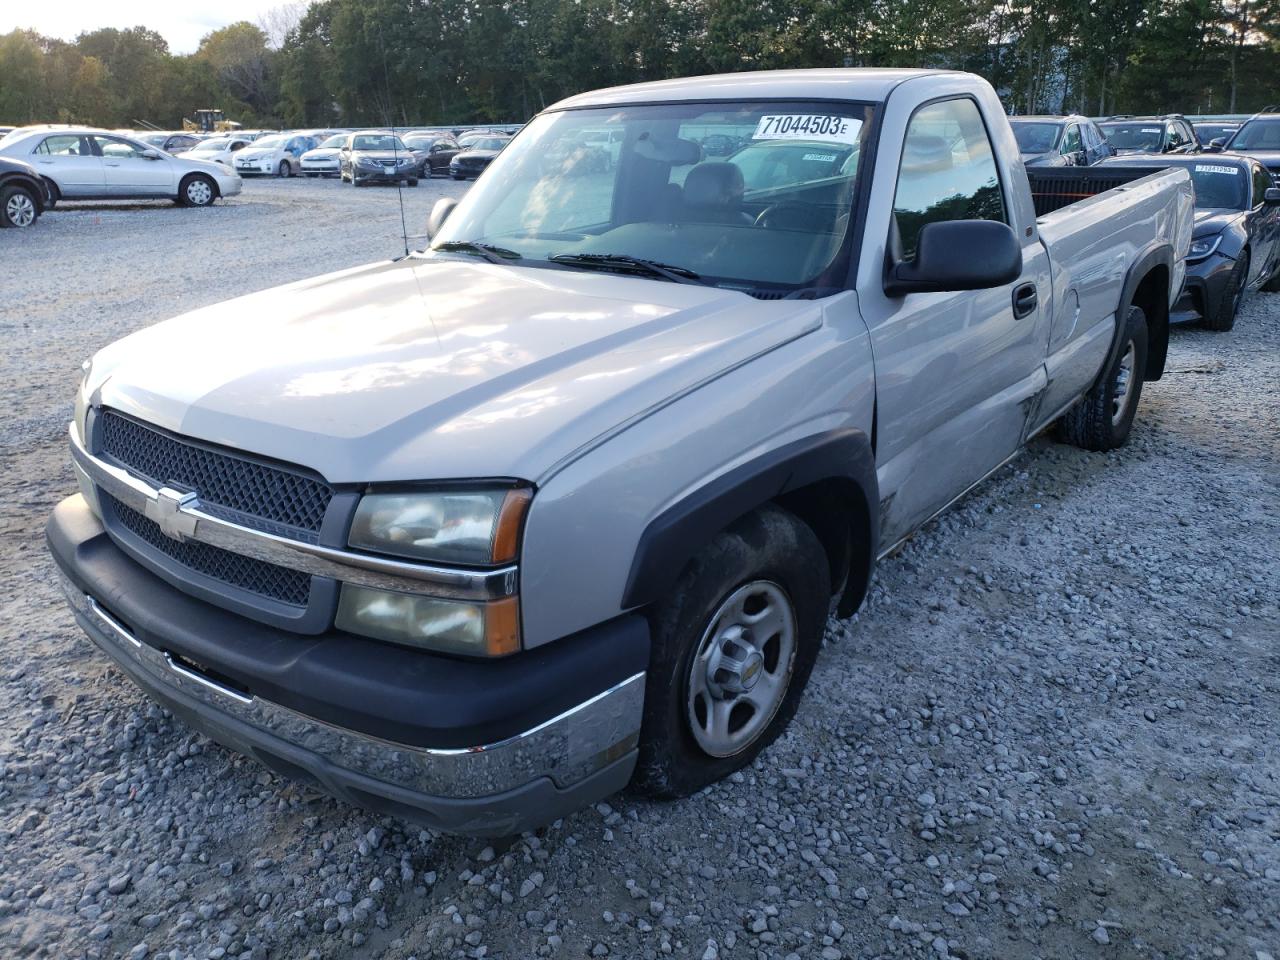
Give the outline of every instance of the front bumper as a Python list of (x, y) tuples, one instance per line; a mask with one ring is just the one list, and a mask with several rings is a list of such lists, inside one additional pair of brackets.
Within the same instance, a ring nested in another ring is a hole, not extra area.
[(1231, 257), (1215, 252), (1203, 260), (1188, 265), (1182, 292), (1171, 312), (1170, 321), (1175, 322), (1190, 322), (1216, 314), (1220, 307), (1236, 263)]
[(268, 160), (243, 164), (237, 161), (234, 168), (241, 177), (250, 176), (271, 176), (275, 175), (277, 168), (273, 161)]
[(393, 182), (406, 181), (410, 179), (418, 179), (419, 175), (417, 166), (407, 166), (395, 168), (356, 166), (352, 168), (354, 176), (361, 182)]
[(454, 832), (489, 836), (507, 835), (544, 824), (624, 787), (634, 769), (648, 653), (648, 625), (631, 615), (557, 643), (496, 662), (463, 661), (395, 647), (337, 633), (303, 636), (264, 626), (197, 600), (168, 585), (126, 556), (111, 539), (81, 496), (60, 503), (47, 525), (47, 537), (78, 624), (150, 696), (213, 739), (292, 778), (310, 782), (352, 803)]
[(234, 196), (242, 193), (243, 179), (239, 176), (216, 175), (215, 178), (218, 185), (220, 196), (225, 197)]

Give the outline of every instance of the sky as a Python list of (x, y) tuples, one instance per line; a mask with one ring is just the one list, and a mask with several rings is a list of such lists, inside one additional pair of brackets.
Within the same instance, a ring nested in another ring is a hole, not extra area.
[(0, 0), (0, 35), (15, 29), (32, 29), (44, 35), (72, 40), (80, 33), (104, 27), (125, 28), (144, 25), (166, 38), (172, 52), (181, 54), (195, 52), (203, 35), (241, 19), (256, 23), (262, 14), (283, 4), (286, 0), (45, 0), (41, 2), (21, 2), (17, 0)]

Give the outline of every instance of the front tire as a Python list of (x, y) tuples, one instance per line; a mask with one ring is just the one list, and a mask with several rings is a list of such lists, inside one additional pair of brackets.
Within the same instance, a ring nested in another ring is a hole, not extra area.
[(1119, 352), (1107, 371), (1087, 394), (1060, 419), (1058, 429), (1060, 439), (1069, 444), (1093, 451), (1107, 451), (1122, 446), (1128, 439), (1141, 395), (1147, 356), (1147, 327), (1145, 315), (1136, 305), (1129, 310)]
[(1216, 332), (1226, 332), (1232, 329), (1240, 309), (1246, 299), (1250, 264), (1249, 252), (1244, 250), (1231, 273), (1217, 309), (1212, 315), (1203, 317), (1200, 325), (1205, 329)]
[(25, 187), (15, 184), (4, 187), (0, 192), (0, 228), (27, 228), (34, 224), (39, 215), (39, 205), (36, 197)]
[(211, 179), (202, 175), (191, 175), (183, 180), (179, 188), (178, 200), (181, 205), (192, 207), (207, 207), (213, 203), (217, 195), (216, 185)]
[(281, 160), (277, 170), (277, 176), (281, 178), (287, 178), (292, 177), (292, 166), (288, 160)]
[(631, 787), (649, 796), (673, 798), (690, 795), (748, 764), (786, 728), (794, 714), (820, 648), (827, 615), (830, 590), (827, 557), (811, 528), (789, 512), (770, 504), (755, 511), (722, 532), (688, 564), (671, 593), (651, 610), (652, 654), (647, 679), (638, 763)]

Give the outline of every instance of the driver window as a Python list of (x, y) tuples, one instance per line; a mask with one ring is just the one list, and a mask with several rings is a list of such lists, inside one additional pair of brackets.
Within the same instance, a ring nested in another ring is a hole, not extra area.
[(1069, 155), (1079, 152), (1083, 149), (1080, 129), (1078, 125), (1072, 125), (1068, 128), (1064, 138), (1061, 153), (1065, 155)]
[(141, 157), (141, 150), (124, 141), (100, 136), (95, 138), (103, 157), (110, 159), (133, 159)]
[(1268, 170), (1261, 166), (1255, 166), (1252, 171), (1253, 189), (1252, 206), (1258, 206), (1264, 202), (1266, 190), (1275, 186), (1276, 184)]
[(928, 223), (953, 220), (978, 219), (1008, 222), (992, 145), (976, 104), (970, 99), (953, 99), (923, 106), (913, 115), (907, 130), (894, 201), (894, 216), (902, 258), (909, 259), (915, 255), (920, 230)]

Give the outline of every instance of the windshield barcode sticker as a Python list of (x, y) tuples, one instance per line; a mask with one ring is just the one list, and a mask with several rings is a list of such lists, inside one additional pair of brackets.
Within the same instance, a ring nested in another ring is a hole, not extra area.
[(852, 118), (830, 115), (765, 115), (760, 118), (752, 139), (761, 140), (785, 139), (850, 144), (857, 144), (862, 121)]
[(1234, 167), (1222, 165), (1202, 164), (1197, 164), (1195, 167), (1195, 172), (1200, 173), (1208, 173), (1232, 175), (1237, 175), (1239, 171)]

